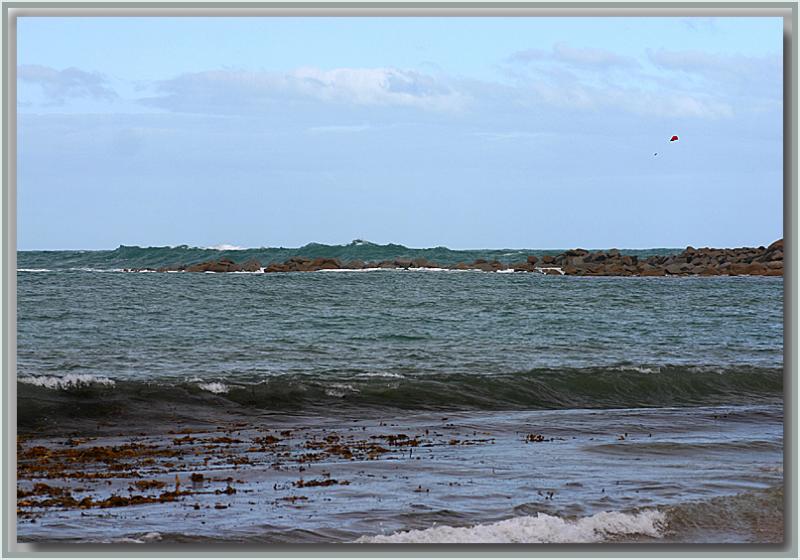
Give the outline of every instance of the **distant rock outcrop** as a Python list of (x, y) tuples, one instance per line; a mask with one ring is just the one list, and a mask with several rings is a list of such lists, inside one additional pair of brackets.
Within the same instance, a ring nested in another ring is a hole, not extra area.
[[(158, 268), (158, 272), (180, 271), (191, 272), (257, 272), (261, 270), (265, 273), (286, 272), (307, 272), (344, 269), (354, 270), (379, 268), (386, 269), (401, 269), (440, 268), (454, 270), (475, 270), (489, 272), (507, 271), (576, 276), (729, 276), (743, 275), (782, 276), (784, 269), (783, 238), (766, 247), (722, 249), (687, 247), (683, 252), (673, 255), (652, 256), (642, 259), (634, 255), (622, 255), (618, 249), (593, 252), (583, 249), (572, 249), (558, 255), (528, 256), (526, 262), (506, 264), (496, 260), (477, 259), (471, 263), (460, 262), (452, 265), (441, 265), (424, 258), (409, 259), (400, 257), (378, 262), (368, 262), (353, 260), (343, 263), (338, 259), (322, 257), (314, 258), (294, 256), (281, 263), (270, 263), (264, 267), (257, 261), (251, 260), (240, 265), (227, 258), (197, 264)], [(153, 269), (124, 269), (128, 271), (153, 271)]]

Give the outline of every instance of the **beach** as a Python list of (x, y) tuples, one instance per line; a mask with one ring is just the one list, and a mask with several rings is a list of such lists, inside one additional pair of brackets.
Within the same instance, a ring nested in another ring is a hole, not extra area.
[(530, 542), (783, 542), (783, 278), (756, 276), (593, 278), (544, 274), (419, 270), (206, 274), (129, 274), (109, 266), (41, 266), (44, 255), (20, 256), (18, 278), (18, 540), (25, 542), (216, 542), (235, 543)]

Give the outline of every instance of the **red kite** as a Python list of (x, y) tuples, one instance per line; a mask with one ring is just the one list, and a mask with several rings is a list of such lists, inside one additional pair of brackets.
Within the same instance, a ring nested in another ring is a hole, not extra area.
[(670, 140), (670, 142), (676, 141), (680, 139), (678, 137), (677, 135), (673, 135)]

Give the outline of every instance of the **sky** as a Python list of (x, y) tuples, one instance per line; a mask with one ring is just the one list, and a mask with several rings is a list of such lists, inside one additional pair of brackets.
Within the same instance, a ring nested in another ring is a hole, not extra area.
[(491, 248), (725, 247), (766, 245), (783, 236), (782, 41), (781, 18), (539, 17), (517, 18), (244, 18), (18, 17), (17, 24), (18, 177), (17, 182), (18, 250), (109, 249), (121, 245), (178, 246), (298, 247), (310, 242), (342, 244), (357, 238), (412, 247)]

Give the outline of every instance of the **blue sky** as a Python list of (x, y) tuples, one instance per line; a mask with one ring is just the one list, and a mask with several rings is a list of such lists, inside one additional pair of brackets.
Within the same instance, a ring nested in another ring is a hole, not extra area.
[(309, 242), (344, 243), (356, 238), (421, 247), (443, 245), (455, 248), (721, 246), (764, 245), (782, 236), (782, 19), (770, 18), (18, 18), (18, 249), (99, 249), (125, 245), (299, 246)]

